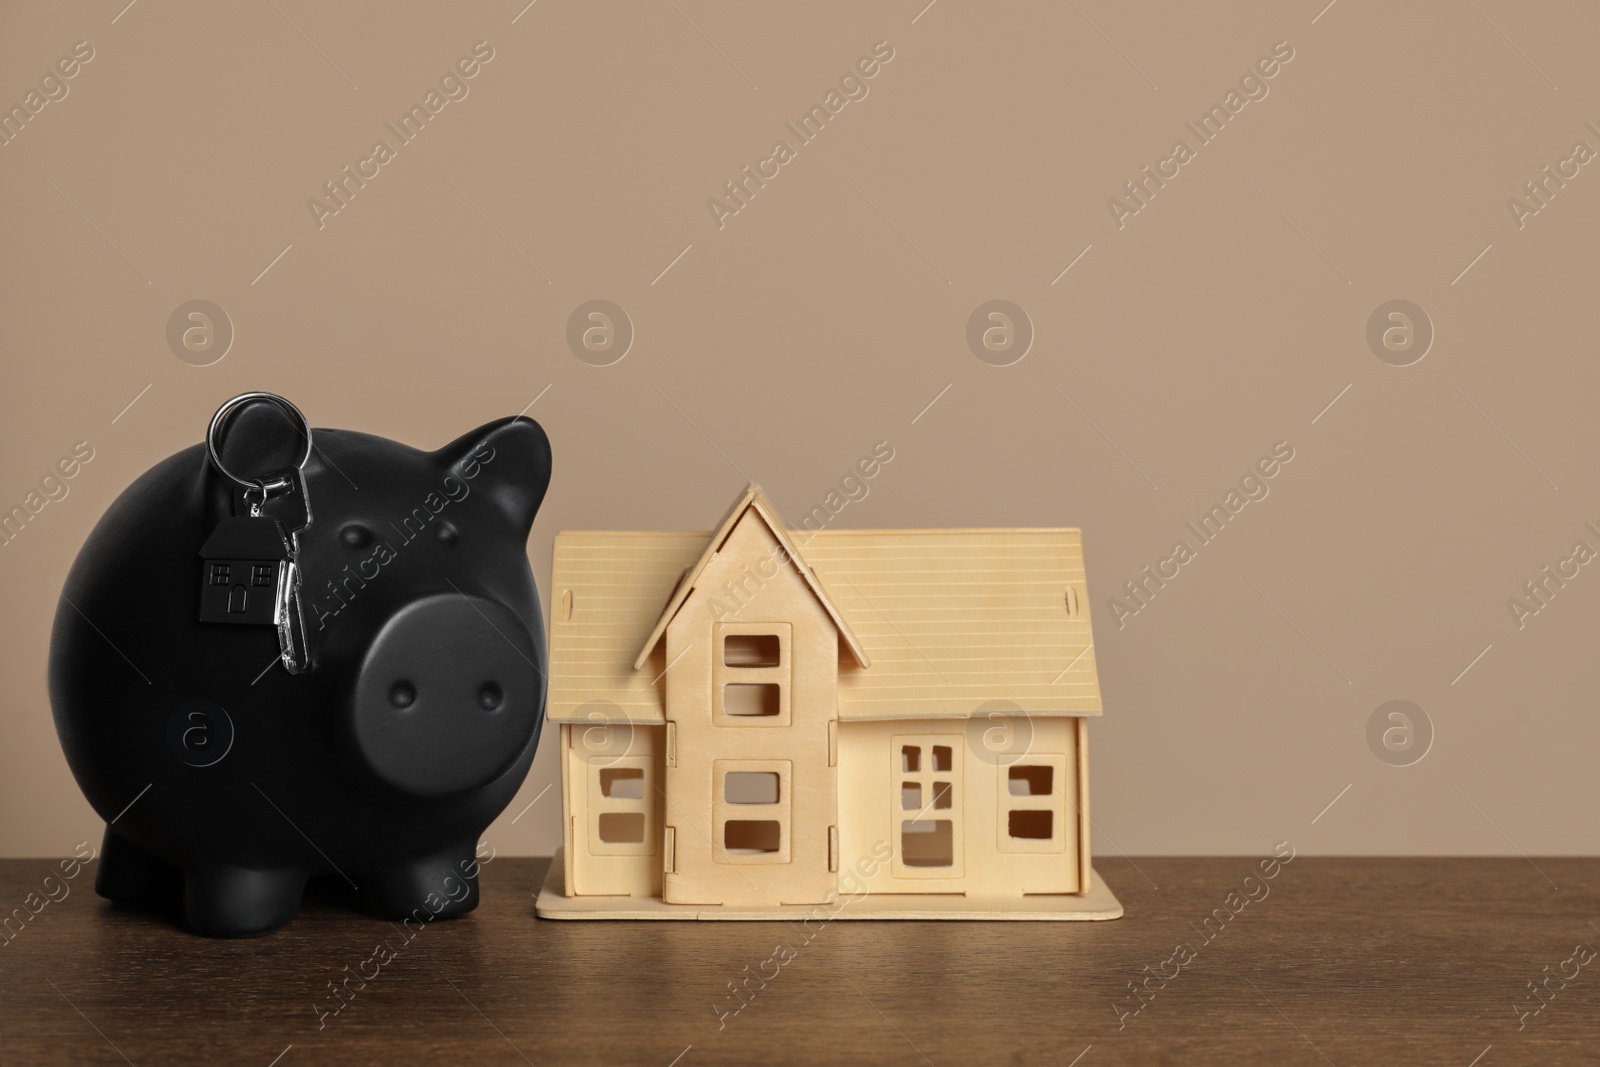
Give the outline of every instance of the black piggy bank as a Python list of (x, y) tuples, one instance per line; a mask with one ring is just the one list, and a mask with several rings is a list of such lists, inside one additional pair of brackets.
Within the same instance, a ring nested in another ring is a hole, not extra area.
[[(309, 878), (375, 917), (430, 919), (470, 912), (478, 901), (476, 849), (480, 834), (519, 790), (534, 756), (545, 700), (543, 625), (525, 544), (551, 475), (549, 441), (537, 422), (521, 416), (490, 423), (431, 453), (354, 431), (315, 429), (303, 471), (313, 521), (298, 535), (306, 666), (293, 674), (279, 661), (278, 633), (272, 626), (201, 623), (202, 547), (221, 521), (237, 514), (236, 491), (197, 444), (156, 465), (119, 497), (94, 529), (67, 577), (54, 622), (48, 684), (59, 736), (78, 784), (107, 825), (96, 890), (116, 903), (181, 906), (189, 927), (208, 936), (252, 936), (271, 932), (294, 916)], [(265, 441), (282, 413), (251, 406), (237, 415), (227, 445)]]

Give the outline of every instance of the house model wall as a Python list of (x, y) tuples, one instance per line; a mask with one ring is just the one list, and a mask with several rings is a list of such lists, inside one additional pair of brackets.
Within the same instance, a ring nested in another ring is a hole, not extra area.
[(1111, 918), (1122, 908), (1093, 874), (1089, 854), (1087, 718), (1102, 714), (1078, 530), (788, 531), (757, 487), (744, 491), (714, 532), (562, 532), (554, 555), (548, 717), (559, 726), (565, 846), (537, 903), (539, 914), (557, 918), (766, 918), (852, 901), (838, 916), (866, 918)]

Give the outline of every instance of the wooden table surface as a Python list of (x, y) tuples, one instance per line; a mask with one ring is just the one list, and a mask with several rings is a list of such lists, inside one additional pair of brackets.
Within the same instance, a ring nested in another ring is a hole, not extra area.
[[(312, 901), (284, 931), (253, 941), (213, 941), (190, 936), (169, 918), (115, 908), (92, 894), (93, 864), (71, 881), (45, 881), (56, 861), (0, 862), (0, 907), (39, 910), (0, 944), (0, 1064), (459, 1064), (938, 1064), (1447, 1064), (1455, 1067), (1600, 1062), (1600, 859), (1358, 859), (1299, 857), (1268, 882), (1244, 882), (1259, 861), (1241, 858), (1100, 859), (1098, 866), (1128, 909), (1124, 919), (1101, 923), (832, 922), (815, 924), (554, 922), (535, 919), (532, 900), (548, 861), (498, 857), (483, 867), (485, 902), (471, 917), (405, 930)], [(729, 983), (754, 975), (744, 1001), (733, 1000)], [(348, 977), (351, 991), (337, 1001), (329, 987)], [(1128, 983), (1148, 978), (1141, 1002)]]

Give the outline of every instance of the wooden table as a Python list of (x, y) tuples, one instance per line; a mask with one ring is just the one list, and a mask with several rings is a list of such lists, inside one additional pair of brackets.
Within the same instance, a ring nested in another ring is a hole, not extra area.
[[(1244, 882), (1258, 861), (1232, 858), (1100, 859), (1098, 865), (1127, 908), (1125, 919), (1102, 923), (835, 922), (826, 924), (549, 922), (533, 917), (533, 897), (548, 861), (500, 858), (484, 866), (485, 904), (471, 917), (405, 931), (313, 902), (279, 934), (250, 941), (209, 941), (181, 932), (170, 918), (116, 909), (92, 894), (92, 864), (70, 882), (50, 882), (55, 897), (0, 945), (0, 1064), (430, 1064), (764, 1064), (785, 1063), (912, 1064), (1448, 1064), (1457, 1067), (1600, 1061), (1600, 959), (1580, 964), (1575, 945), (1600, 946), (1600, 859), (1298, 859), (1267, 885), (1267, 895), (1202, 933), (1204, 918), (1262, 887)], [(0, 862), (0, 907), (38, 906), (54, 861)], [(754, 995), (735, 1002), (728, 984), (751, 975)], [(1548, 982), (1548, 1002), (1534, 1002), (1528, 983), (1565, 972)], [(1140, 1013), (1128, 983), (1152, 977)], [(352, 974), (351, 994), (336, 1002), (330, 987)], [(398, 953), (381, 964), (373, 956), (380, 941)]]

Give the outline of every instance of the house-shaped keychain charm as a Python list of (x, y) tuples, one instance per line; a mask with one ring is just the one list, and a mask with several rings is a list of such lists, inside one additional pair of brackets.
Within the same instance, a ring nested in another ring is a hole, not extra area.
[(563, 919), (786, 919), (825, 909), (833, 919), (1110, 919), (1123, 909), (1091, 867), (1086, 721), (1101, 713), (1080, 536), (1076, 529), (898, 530), (787, 530), (758, 488), (750, 486), (713, 533), (562, 532), (554, 550), (548, 715), (560, 728), (564, 845), (536, 902), (539, 916)]
[(202, 546), (201, 622), (279, 625), (286, 615), (291, 562), (291, 543), (282, 522), (263, 517), (237, 516), (223, 519)]

